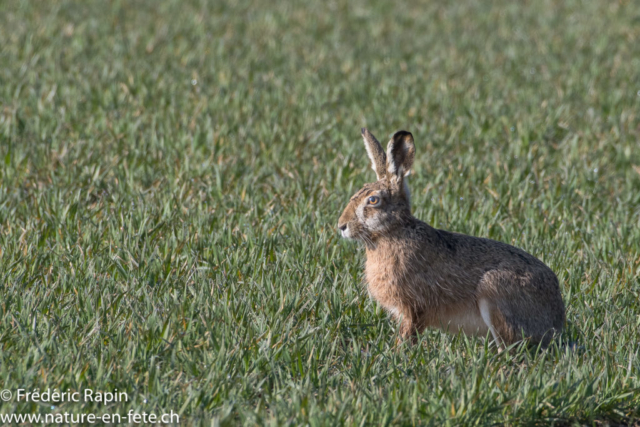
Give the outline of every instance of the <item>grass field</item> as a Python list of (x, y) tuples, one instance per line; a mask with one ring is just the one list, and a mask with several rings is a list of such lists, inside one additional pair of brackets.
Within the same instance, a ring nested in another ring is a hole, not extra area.
[[(0, 413), (74, 413), (180, 412), (182, 425), (548, 425), (611, 425), (640, 423), (640, 9), (636, 1), (456, 2), (450, 5), (416, 1), (236, 2), (162, 1), (7, 1), (0, 3), (0, 389), (126, 391), (129, 401), (106, 404), (85, 401), (53, 404), (1, 401)], [(512, 243), (542, 259), (559, 275), (569, 322), (561, 344), (541, 353), (522, 349), (499, 354), (479, 339), (425, 331), (418, 346), (396, 345), (397, 327), (366, 293), (362, 280), (363, 253), (357, 244), (338, 238), (337, 219), (353, 191), (374, 178), (360, 136), (363, 125), (385, 140), (397, 129), (411, 130), (416, 140), (416, 164), (410, 180), (416, 216), (434, 226)]]

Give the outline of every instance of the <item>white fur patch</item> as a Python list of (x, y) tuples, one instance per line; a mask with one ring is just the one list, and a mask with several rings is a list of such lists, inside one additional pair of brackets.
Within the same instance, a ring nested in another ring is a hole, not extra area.
[(379, 215), (374, 215), (374, 216), (367, 218), (364, 223), (369, 230), (374, 231), (378, 231), (382, 229), (382, 224), (378, 216)]
[(351, 239), (351, 236), (350, 229), (347, 225), (347, 228), (345, 230), (341, 230), (341, 234), (343, 238)]
[(377, 178), (380, 179), (380, 175), (377, 170), (376, 168), (376, 164), (374, 154), (373, 154), (369, 145), (365, 138), (365, 147), (369, 158), (371, 163), (371, 166), (373, 170), (376, 174)]
[(477, 302), (482, 319), (489, 329), (490, 330), (495, 342), (499, 349), (501, 349), (501, 345), (502, 343), (491, 321), (490, 306), (489, 302), (485, 299), (481, 299)]
[(391, 317), (397, 320), (400, 320), (401, 317), (400, 312), (397, 307), (390, 307), (392, 308), (387, 308), (388, 313), (392, 316)]
[(478, 311), (465, 309), (444, 316), (440, 316), (441, 328), (447, 332), (452, 333), (456, 333), (460, 330), (464, 332), (467, 335), (475, 335), (484, 336), (488, 331), (487, 326)]
[(356, 210), (356, 216), (360, 222), (364, 224), (365, 223), (364, 212), (364, 205), (360, 205)]
[(361, 224), (365, 225), (366, 229), (373, 231), (378, 231), (383, 229), (383, 225), (378, 215), (374, 215), (368, 218), (365, 218), (364, 209), (366, 205), (366, 201), (362, 204), (356, 209), (356, 215), (358, 219)]
[(387, 146), (387, 154), (386, 152), (387, 158), (388, 172), (391, 174), (395, 174), (397, 167), (395, 164), (395, 160), (392, 155), (392, 151), (394, 144), (393, 138), (392, 140), (390, 140)]

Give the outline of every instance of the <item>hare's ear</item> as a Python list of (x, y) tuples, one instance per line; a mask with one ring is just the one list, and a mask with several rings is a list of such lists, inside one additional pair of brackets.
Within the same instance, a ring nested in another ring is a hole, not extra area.
[(399, 131), (394, 134), (387, 147), (387, 171), (390, 175), (401, 179), (403, 177), (409, 174), (414, 161), (415, 149), (413, 137), (411, 133), (406, 131)]
[(371, 165), (379, 180), (386, 176), (386, 155), (379, 141), (366, 128), (362, 128), (361, 131), (366, 149), (371, 162)]

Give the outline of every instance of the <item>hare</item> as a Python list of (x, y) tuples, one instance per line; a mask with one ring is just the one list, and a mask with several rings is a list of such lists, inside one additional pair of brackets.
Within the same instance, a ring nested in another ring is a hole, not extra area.
[(413, 164), (415, 148), (412, 134), (406, 131), (397, 131), (388, 144), (386, 153), (377, 139), (364, 127), (362, 133), (367, 153), (377, 177), (377, 182), (366, 184), (352, 197), (339, 219), (338, 227), (343, 237), (364, 243), (366, 250), (365, 276), (369, 292), (400, 324), (400, 338), (416, 341), (416, 335), (428, 327), (440, 328), (451, 333), (462, 331), (467, 334), (485, 336), (490, 332), (500, 351), (506, 346), (524, 340), (545, 346), (561, 331), (565, 322), (565, 309), (556, 275), (548, 266), (527, 252), (502, 242), (436, 229), (412, 216), (406, 178)]

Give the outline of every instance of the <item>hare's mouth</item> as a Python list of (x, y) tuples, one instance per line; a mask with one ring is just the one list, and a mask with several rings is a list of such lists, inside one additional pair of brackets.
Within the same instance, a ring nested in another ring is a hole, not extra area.
[(348, 239), (353, 239), (350, 227), (349, 228), (347, 224), (340, 226), (339, 229), (342, 237)]

